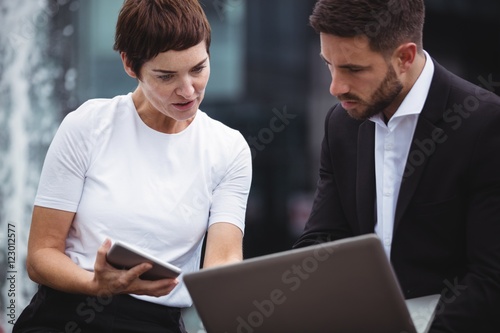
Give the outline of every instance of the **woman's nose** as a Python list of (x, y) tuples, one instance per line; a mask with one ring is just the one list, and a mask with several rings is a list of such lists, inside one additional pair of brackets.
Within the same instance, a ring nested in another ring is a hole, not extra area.
[(178, 88), (177, 86), (176, 92), (178, 95), (188, 99), (193, 96), (195, 90), (193, 82), (191, 78), (185, 78), (180, 81)]

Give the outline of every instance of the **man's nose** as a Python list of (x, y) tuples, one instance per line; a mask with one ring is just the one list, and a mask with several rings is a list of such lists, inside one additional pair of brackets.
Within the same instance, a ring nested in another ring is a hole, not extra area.
[(333, 72), (332, 70), (331, 78), (331, 82), (329, 90), (331, 95), (337, 97), (344, 94), (349, 92), (349, 87), (348, 85), (338, 72)]

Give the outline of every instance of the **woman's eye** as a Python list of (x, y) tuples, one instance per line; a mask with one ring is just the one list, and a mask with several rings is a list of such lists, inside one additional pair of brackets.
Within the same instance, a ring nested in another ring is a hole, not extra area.
[(174, 75), (169, 74), (167, 75), (162, 75), (158, 77), (160, 79), (164, 81), (170, 80), (173, 76)]
[(195, 73), (201, 73), (206, 66), (200, 66), (193, 68), (192, 72), (193, 71)]

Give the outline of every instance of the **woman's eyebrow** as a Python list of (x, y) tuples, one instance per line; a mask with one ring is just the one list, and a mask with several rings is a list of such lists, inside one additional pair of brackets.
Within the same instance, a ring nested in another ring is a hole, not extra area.
[[(153, 72), (157, 72), (167, 74), (172, 74), (177, 72), (175, 71), (159, 69), (153, 69)], [(207, 61), (208, 57), (206, 58), (198, 63), (191, 68), (195, 68), (200, 66)]]

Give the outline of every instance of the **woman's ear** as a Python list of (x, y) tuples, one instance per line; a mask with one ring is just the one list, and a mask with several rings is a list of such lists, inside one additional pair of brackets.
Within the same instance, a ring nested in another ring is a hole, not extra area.
[(125, 71), (130, 77), (138, 79), (137, 75), (136, 74), (133, 70), (130, 64), (130, 62), (125, 52), (121, 52), (120, 54), (121, 58), (124, 68)]

